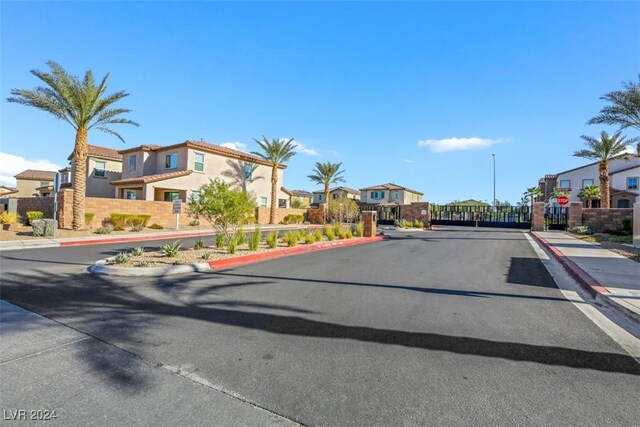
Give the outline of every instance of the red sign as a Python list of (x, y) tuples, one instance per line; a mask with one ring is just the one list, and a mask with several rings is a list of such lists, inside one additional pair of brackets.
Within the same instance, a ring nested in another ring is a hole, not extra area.
[(567, 205), (569, 202), (569, 198), (566, 196), (559, 196), (557, 199), (557, 203), (562, 206)]

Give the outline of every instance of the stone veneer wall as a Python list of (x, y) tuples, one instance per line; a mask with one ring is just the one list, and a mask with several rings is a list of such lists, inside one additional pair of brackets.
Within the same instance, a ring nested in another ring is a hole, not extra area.
[(544, 226), (545, 202), (534, 202), (533, 207), (533, 220), (532, 231), (544, 231)]
[[(414, 221), (418, 220), (422, 222), (426, 225), (431, 220), (430, 215), (430, 202), (412, 202), (411, 204), (405, 205), (400, 205), (400, 217), (401, 219)], [(423, 215), (421, 212), (423, 211), (427, 212)]]
[[(18, 198), (14, 199), (16, 204), (16, 210), (15, 212), (23, 218), (26, 218), (26, 212), (31, 211), (40, 211), (44, 212), (45, 218), (53, 218), (54, 204), (54, 197), (29, 197), (27, 198)], [(9, 206), (11, 206), (11, 201)]]
[(595, 232), (615, 231), (619, 231), (623, 230), (622, 218), (633, 218), (633, 208), (619, 208), (611, 209), (589, 208), (582, 208), (582, 225), (587, 226)]

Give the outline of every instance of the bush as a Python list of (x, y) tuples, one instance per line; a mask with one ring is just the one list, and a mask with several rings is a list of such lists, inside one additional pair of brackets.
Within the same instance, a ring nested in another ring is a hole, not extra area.
[(137, 225), (145, 227), (148, 223), (151, 217), (150, 215), (138, 214), (140, 215), (131, 215), (128, 220), (131, 225), (135, 226)]
[(41, 237), (45, 235), (45, 229), (46, 225), (44, 221), (42, 220), (34, 220), (31, 224), (33, 232), (33, 235), (36, 236)]
[(144, 227), (140, 225), (134, 225), (130, 230), (130, 231), (135, 232), (139, 232), (145, 229), (144, 228)]
[(164, 227), (163, 226), (156, 223), (155, 223), (148, 227), (151, 229), (158, 229), (156, 230), (164, 229)]
[(129, 256), (128, 254), (124, 252), (120, 252), (115, 256), (114, 260), (116, 264), (121, 264), (125, 263), (129, 260)]
[(147, 215), (126, 214), (112, 213), (110, 216), (110, 223), (116, 228), (118, 227), (123, 228), (127, 226), (135, 226), (137, 225), (142, 226), (146, 226), (151, 216)]
[(345, 233), (345, 237), (346, 239), (350, 239), (353, 238), (353, 233), (351, 229), (348, 229)]
[(300, 237), (299, 238), (299, 234), (297, 230), (291, 230), (284, 234), (282, 241), (283, 240), (287, 245), (287, 246), (292, 247), (296, 246)]
[(408, 225), (406, 220), (402, 219), (396, 221), (396, 226), (399, 228), (407, 228)]
[(169, 257), (173, 257), (177, 256), (181, 249), (182, 245), (179, 240), (178, 240), (171, 243), (161, 245), (161, 249), (160, 251), (163, 256)]
[(244, 231), (240, 228), (239, 228), (235, 236), (238, 247), (239, 246), (243, 245), (245, 242), (245, 236)]
[(323, 234), (321, 230), (317, 229), (313, 232), (315, 239), (315, 241), (319, 242), (323, 240)]
[(265, 236), (265, 240), (269, 248), (273, 248), (277, 247), (278, 235), (278, 230), (274, 230), (270, 232)]
[(204, 242), (200, 239), (195, 242), (194, 247), (195, 250), (199, 250), (204, 248)]
[(623, 231), (627, 233), (628, 234), (632, 234), (633, 232), (633, 218), (629, 217), (626, 217), (622, 219), (622, 221)]
[(354, 235), (358, 237), (363, 237), (364, 233), (364, 223), (362, 220), (355, 225)]
[(93, 219), (94, 219), (95, 213), (85, 213), (85, 224), (90, 227), (91, 227)]
[(336, 224), (334, 228), (335, 235), (339, 238), (337, 239), (344, 239), (346, 236), (345, 231), (342, 225), (340, 224)]
[(209, 259), (211, 254), (209, 253), (205, 253), (201, 255), (201, 259), (206, 260), (208, 260)]
[(141, 256), (145, 253), (145, 249), (142, 247), (136, 247), (132, 249), (131, 256)]
[(326, 236), (329, 241), (333, 241), (335, 238), (335, 234), (334, 229), (333, 227), (325, 226), (323, 231), (325, 236)]
[(420, 229), (424, 228), (424, 223), (422, 221), (416, 220), (415, 222), (414, 220), (413, 226), (416, 228), (420, 228)]
[(7, 211), (3, 211), (0, 215), (0, 224), (12, 224), (17, 222), (18, 218), (19, 217), (15, 214), (11, 213)]
[(228, 244), (227, 245), (227, 252), (230, 254), (235, 254), (236, 252), (237, 247), (238, 237), (237, 235), (230, 237)]
[(253, 234), (252, 234), (248, 240), (249, 248), (250, 250), (254, 251), (258, 249), (260, 244), (261, 238), (261, 232), (259, 227), (256, 227)]
[(143, 268), (148, 267), (149, 263), (147, 260), (143, 260), (138, 262), (137, 267), (139, 267)]
[(38, 220), (40, 220), (44, 218), (44, 212), (40, 211), (27, 211), (26, 214), (26, 221), (25, 225), (31, 225), (33, 221)]
[(124, 231), (125, 229), (123, 227), (119, 226), (114, 226), (113, 229), (113, 231)]
[(94, 231), (97, 234), (110, 234), (113, 230), (113, 228), (111, 227), (100, 227)]
[(302, 223), (304, 220), (304, 215), (288, 214), (288, 216), (287, 214), (282, 222), (284, 224), (295, 224)]
[(216, 237), (215, 244), (216, 248), (220, 249), (224, 247), (225, 245), (225, 238), (224, 234), (217, 234)]
[(571, 230), (576, 234), (583, 235), (592, 234), (591, 231), (588, 226), (576, 226)]
[(199, 226), (200, 224), (199, 220), (197, 219), (195, 219), (188, 224), (191, 226)]
[(310, 232), (307, 232), (304, 237), (305, 237), (305, 243), (307, 244), (311, 244), (315, 243), (316, 239), (315, 234)]

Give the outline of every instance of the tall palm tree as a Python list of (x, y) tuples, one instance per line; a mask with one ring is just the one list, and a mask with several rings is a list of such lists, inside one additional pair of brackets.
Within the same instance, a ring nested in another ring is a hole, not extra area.
[(88, 145), (88, 131), (93, 128), (115, 136), (123, 142), (123, 137), (111, 129), (110, 125), (119, 124), (139, 125), (135, 122), (121, 117), (122, 114), (129, 113), (128, 109), (112, 108), (113, 104), (129, 95), (126, 91), (119, 91), (105, 96), (109, 74), (105, 75), (97, 86), (91, 70), (86, 71), (83, 80), (69, 74), (59, 65), (51, 60), (46, 63), (51, 69), (50, 73), (32, 69), (31, 73), (46, 84), (31, 90), (13, 89), (8, 101), (30, 106), (45, 111), (70, 124), (76, 131), (74, 150), (74, 162), (75, 174), (73, 178), (73, 230), (82, 230), (85, 225), (86, 162)]
[(618, 157), (622, 157), (628, 159), (629, 156), (626, 151), (627, 145), (636, 142), (640, 138), (633, 138), (629, 140), (625, 140), (625, 136), (621, 136), (621, 130), (610, 136), (609, 136), (606, 131), (602, 131), (599, 139), (584, 135), (580, 137), (585, 141), (586, 149), (575, 151), (574, 156), (583, 158), (587, 158), (599, 162), (599, 174), (601, 198), (601, 207), (606, 209), (610, 208), (610, 194), (608, 164), (611, 159)]
[(590, 184), (583, 187), (578, 194), (579, 199), (587, 200), (587, 208), (592, 208), (592, 199), (599, 199), (601, 195), (601, 191), (599, 186), (592, 184)]
[(640, 74), (637, 85), (630, 81), (623, 84), (625, 90), (613, 91), (603, 95), (600, 99), (610, 102), (610, 104), (602, 108), (600, 114), (589, 120), (587, 124), (598, 124), (619, 125), (621, 130), (631, 127), (640, 130)]
[(524, 194), (524, 195), (529, 197), (530, 200), (531, 214), (533, 213), (533, 204), (535, 200), (535, 198), (543, 196), (544, 194), (540, 187), (536, 186), (537, 187), (531, 187), (527, 188)]
[(324, 186), (324, 199), (325, 203), (324, 205), (325, 219), (329, 202), (329, 194), (330, 186), (339, 182), (345, 182), (345, 179), (341, 176), (344, 172), (344, 170), (340, 170), (342, 163), (338, 163), (324, 162), (326, 163), (316, 162), (313, 174), (308, 176), (311, 181)]
[(294, 150), (296, 146), (293, 142), (293, 137), (287, 140), (283, 139), (278, 139), (268, 140), (264, 135), (262, 140), (255, 140), (262, 150), (262, 153), (258, 152), (251, 153), (262, 158), (270, 164), (272, 168), (271, 181), (272, 186), (271, 193), (270, 224), (275, 224), (277, 200), (277, 189), (278, 179), (277, 172), (278, 166), (283, 164), (288, 161), (296, 154)]

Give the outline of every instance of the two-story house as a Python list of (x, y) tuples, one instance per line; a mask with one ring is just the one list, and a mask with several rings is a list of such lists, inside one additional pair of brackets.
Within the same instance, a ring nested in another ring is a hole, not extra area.
[[(169, 146), (146, 145), (119, 151), (123, 158), (122, 179), (111, 182), (115, 189), (116, 198), (158, 201), (171, 201), (179, 199), (185, 202), (200, 196), (200, 187), (213, 179), (219, 179), (253, 194), (259, 207), (269, 207), (271, 196), (271, 165), (261, 157), (202, 141), (187, 141)], [(285, 165), (279, 165), (277, 169), (278, 177), (278, 207), (287, 208), (289, 204), (289, 195), (281, 188), (284, 181), (283, 172)]]
[(308, 191), (302, 190), (290, 190), (288, 193), (290, 197), (290, 207), (309, 207), (313, 202), (314, 194)]
[(51, 195), (53, 187), (52, 187), (56, 172), (52, 171), (34, 170), (28, 169), (14, 176), (16, 180), (16, 188), (17, 192), (13, 193), (11, 197), (16, 197), (20, 198), (25, 197), (46, 197)]
[[(86, 190), (85, 194), (87, 197), (114, 198), (114, 191), (111, 182), (122, 179), (122, 156), (118, 150), (94, 145), (88, 145), (86, 164)], [(74, 154), (72, 153), (68, 158), (71, 164), (70, 175), (68, 167), (61, 170), (61, 184), (73, 183), (73, 176), (75, 176), (75, 171)], [(68, 187), (68, 184), (61, 187)]]
[(405, 205), (410, 204), (413, 202), (421, 202), (424, 194), (421, 192), (391, 183), (376, 185), (360, 189), (360, 200), (361, 204), (372, 205)]
[[(348, 187), (341, 186), (334, 188), (329, 190), (329, 199), (339, 199), (343, 196), (356, 201), (360, 201), (361, 196), (359, 191)], [(325, 202), (324, 198), (325, 198), (324, 190), (317, 190), (312, 193), (313, 197), (312, 205), (317, 205)]]

